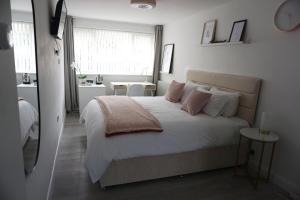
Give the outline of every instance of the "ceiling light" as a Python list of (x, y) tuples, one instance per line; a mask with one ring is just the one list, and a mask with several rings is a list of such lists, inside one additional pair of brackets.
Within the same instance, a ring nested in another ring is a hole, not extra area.
[(135, 8), (143, 9), (147, 9), (147, 10), (155, 8), (156, 4), (156, 0), (131, 0), (131, 6)]

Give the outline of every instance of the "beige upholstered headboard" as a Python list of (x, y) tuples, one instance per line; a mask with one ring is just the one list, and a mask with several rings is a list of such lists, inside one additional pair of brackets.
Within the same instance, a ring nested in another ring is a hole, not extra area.
[(252, 126), (255, 119), (257, 103), (259, 96), (261, 84), (261, 79), (244, 76), (234, 75), (219, 73), (208, 72), (196, 70), (187, 70), (187, 81), (191, 81), (217, 87), (222, 90), (229, 91), (236, 91), (241, 94), (240, 99), (240, 103), (237, 115), (241, 118), (247, 120)]

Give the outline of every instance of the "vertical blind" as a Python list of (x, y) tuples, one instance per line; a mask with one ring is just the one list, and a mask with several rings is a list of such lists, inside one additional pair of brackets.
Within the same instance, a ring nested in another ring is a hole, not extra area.
[(83, 28), (74, 28), (74, 41), (75, 61), (83, 74), (117, 74), (140, 75), (151, 75), (153, 71), (154, 53), (154, 34), (142, 33), (128, 32)]
[(13, 22), (12, 25), (14, 50), (15, 64), (16, 73), (36, 73), (35, 54), (34, 32), (33, 24), (32, 23), (22, 22)]

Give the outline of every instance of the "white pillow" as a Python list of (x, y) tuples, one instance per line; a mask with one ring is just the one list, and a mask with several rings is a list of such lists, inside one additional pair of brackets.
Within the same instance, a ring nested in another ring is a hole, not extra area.
[(209, 87), (211, 86), (205, 85), (194, 83), (190, 81), (189, 81), (185, 84), (184, 91), (184, 92), (181, 98), (181, 102), (182, 104), (185, 100), (191, 93), (192, 92), (197, 89), (202, 89), (206, 91), (207, 91), (211, 88)]
[(208, 92), (212, 94), (212, 95), (208, 103), (204, 108), (203, 110), (204, 112), (205, 113), (213, 117), (215, 117), (220, 116), (226, 104), (229, 100), (227, 95), (220, 94), (212, 92)]
[(239, 103), (239, 101), (240, 93), (236, 92), (231, 92), (221, 91), (214, 87), (212, 88), (211, 88), (210, 92), (217, 94), (227, 95), (226, 96), (228, 97), (228, 101), (221, 112), (221, 115), (225, 117), (231, 117), (235, 116), (238, 109)]

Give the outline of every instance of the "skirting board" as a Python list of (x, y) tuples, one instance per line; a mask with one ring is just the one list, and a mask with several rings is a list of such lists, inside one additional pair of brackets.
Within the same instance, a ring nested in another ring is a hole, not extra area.
[[(271, 174), (270, 181), (274, 184), (278, 186), (286, 192), (288, 196), (294, 200), (300, 200), (300, 195), (299, 190), (300, 192), (300, 187), (297, 185), (287, 180), (283, 177), (279, 175), (271, 169)], [(253, 171), (257, 171), (258, 167), (258, 161), (250, 161), (249, 164), (249, 168)], [(262, 174), (267, 174), (267, 172), (268, 166), (264, 165), (263, 165), (261, 170)]]
[(55, 154), (55, 156), (52, 168), (50, 181), (49, 183), (47, 195), (47, 200), (50, 200), (52, 188), (53, 181), (53, 177), (56, 163), (57, 156), (60, 143), (61, 137), (63, 133), (64, 129), (64, 125), (66, 113), (66, 111), (64, 108), (62, 123), (62, 125), (59, 135), (57, 146)]
[(300, 188), (299, 184), (298, 186), (288, 181), (284, 178), (275, 173), (272, 173), (273, 179), (273, 181), (272, 182), (280, 187), (287, 192), (288, 192), (290, 197), (295, 200), (300, 200)]

